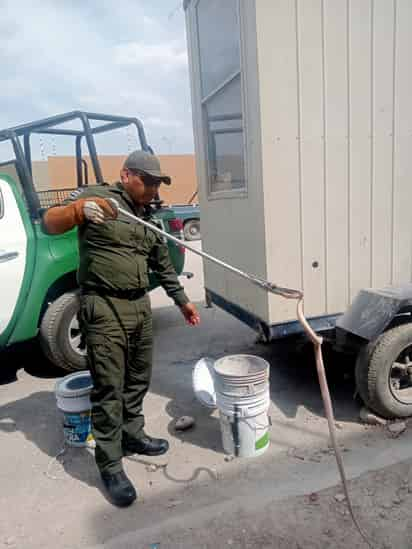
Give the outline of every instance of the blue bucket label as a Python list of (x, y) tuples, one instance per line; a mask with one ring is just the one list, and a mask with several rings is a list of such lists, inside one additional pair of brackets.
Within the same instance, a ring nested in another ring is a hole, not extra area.
[(89, 443), (91, 436), (91, 421), (90, 410), (85, 412), (64, 412), (64, 420), (63, 429), (66, 442), (70, 445), (74, 445), (85, 446), (88, 441)]

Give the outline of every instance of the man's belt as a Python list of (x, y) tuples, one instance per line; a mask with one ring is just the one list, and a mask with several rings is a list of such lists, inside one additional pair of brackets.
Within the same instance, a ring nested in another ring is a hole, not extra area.
[(86, 288), (82, 288), (81, 294), (86, 295), (98, 295), (102, 297), (112, 297), (120, 299), (132, 300), (136, 300), (142, 297), (147, 293), (147, 289), (117, 289), (119, 290), (111, 289), (96, 288), (90, 289)]

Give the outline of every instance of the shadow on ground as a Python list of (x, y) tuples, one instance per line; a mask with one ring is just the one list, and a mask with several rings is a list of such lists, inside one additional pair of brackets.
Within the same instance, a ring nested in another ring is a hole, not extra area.
[(35, 340), (14, 345), (4, 350), (0, 351), (0, 385), (6, 385), (18, 381), (17, 374), (19, 370), (24, 369), (30, 375), (42, 379), (52, 379), (61, 377), (65, 375), (65, 371), (57, 367), (47, 360), (43, 354), (38, 344)]
[[(302, 337), (294, 337), (267, 345), (256, 343), (256, 334), (233, 319), (228, 323), (224, 312), (216, 316), (207, 311), (202, 314), (205, 334), (179, 331), (176, 327), (180, 316), (171, 308), (162, 310), (162, 316), (155, 314), (155, 326), (162, 330), (170, 329), (183, 342), (179, 354), (170, 352), (167, 340), (157, 339), (157, 354), (162, 357), (167, 355), (167, 371), (155, 364), (151, 391), (171, 399), (166, 410), (171, 418), (171, 426), (180, 415), (191, 415), (201, 422), (201, 427), (214, 432), (216, 419), (210, 411), (198, 403), (194, 396), (192, 386), (192, 369), (199, 359), (206, 356), (216, 359), (229, 354), (255, 354), (267, 360), (271, 364), (270, 379), (270, 389), (271, 399), (279, 414), (288, 419), (294, 419), (301, 407), (315, 416), (325, 418), (314, 357), (314, 350), (312, 344)], [(335, 352), (329, 343), (324, 343), (323, 350), (327, 377), (337, 421), (358, 422), (359, 403), (355, 398), (354, 357)], [(201, 438), (193, 434), (193, 443), (203, 446)], [(189, 340), (193, 337), (196, 339), (196, 344)], [(189, 341), (185, 345), (186, 337)]]
[[(95, 464), (93, 455), (87, 448), (78, 448), (64, 447), (63, 426), (63, 415), (57, 408), (55, 395), (53, 390), (45, 390), (32, 393), (15, 401), (11, 401), (0, 407), (0, 432), (7, 433), (19, 432), (29, 441), (50, 458), (47, 474), (54, 476), (57, 470), (63, 467), (66, 473), (77, 480), (91, 486), (100, 488), (100, 481)], [(45, 359), (36, 342), (31, 342), (12, 347), (0, 353), (0, 385), (7, 385), (18, 382), (19, 371), (23, 370), (31, 376), (40, 379), (57, 379), (63, 377), (67, 372), (55, 366)]]
[[(184, 439), (197, 446), (217, 449), (221, 448), (219, 422), (217, 414), (201, 405), (194, 396), (192, 386), (192, 368), (203, 355), (216, 359), (223, 355), (247, 353), (259, 355), (271, 363), (270, 389), (272, 402), (288, 420), (296, 417), (299, 408), (303, 407), (316, 416), (324, 417), (324, 413), (311, 344), (297, 337), (268, 345), (256, 344), (255, 333), (239, 324), (243, 331), (237, 338), (238, 322), (224, 313), (217, 316), (212, 310), (201, 311), (205, 325), (202, 331), (190, 328), (183, 332), (181, 315), (173, 306), (155, 311), (154, 322), (157, 337), (155, 343), (155, 356), (161, 354), (164, 365), (155, 365), (151, 387), (152, 391), (169, 399), (165, 410), (170, 418), (168, 428), (170, 436)], [(0, 417), (7, 413), (18, 422), (26, 437), (34, 442), (42, 451), (51, 456), (55, 454), (57, 441), (51, 434), (54, 429), (43, 432), (38, 426), (46, 422), (56, 423), (56, 418), (49, 415), (57, 413), (54, 392), (39, 392), (3, 407)], [(324, 350), (327, 375), (337, 421), (357, 421), (359, 405), (354, 399), (355, 388), (353, 370), (355, 361), (349, 357), (335, 353), (326, 345)], [(55, 379), (67, 374), (45, 360), (36, 344), (31, 342), (7, 350), (1, 354), (0, 384), (16, 383), (18, 370), (23, 369), (33, 377)], [(175, 420), (182, 415), (194, 415), (199, 428), (179, 435), (174, 429)], [(172, 339), (177, 336), (182, 342), (182, 346), (168, 353), (167, 349), (177, 344)], [(44, 418), (40, 421), (32, 415), (33, 409)], [(226, 325), (230, 326), (232, 333), (227, 334)], [(60, 424), (56, 431), (60, 434)]]
[[(256, 337), (254, 333), (227, 315), (203, 310), (203, 330), (189, 329), (183, 333), (181, 315), (174, 307), (156, 310), (154, 322), (156, 332), (155, 355), (159, 364), (155, 364), (151, 391), (168, 399), (165, 410), (168, 417), (168, 431), (170, 437), (195, 446), (222, 452), (218, 412), (203, 407), (194, 396), (192, 386), (192, 367), (203, 355), (215, 358), (229, 354), (256, 354), (268, 360), (271, 365), (271, 399), (276, 408), (288, 419), (293, 419), (301, 406), (317, 417), (324, 417), (324, 413), (311, 346), (296, 338), (270, 345), (255, 344)], [(7, 433), (18, 431), (52, 460), (59, 452), (63, 446), (62, 417), (56, 406), (54, 391), (35, 392), (18, 400), (9, 402), (0, 409), (0, 431)], [(354, 400), (353, 361), (325, 349), (325, 357), (329, 384), (337, 421), (357, 421), (358, 405)], [(1, 356), (0, 384), (6, 385), (18, 381), (18, 371), (23, 368), (29, 375), (42, 379), (56, 379), (67, 374), (45, 360), (37, 346), (31, 343), (6, 350)], [(95, 465), (93, 456), (88, 450), (68, 448), (59, 461), (68, 475), (89, 486), (100, 489), (100, 480)], [(197, 428), (183, 433), (177, 433), (174, 428), (175, 421), (183, 415), (191, 415), (196, 419)], [(53, 463), (51, 468), (52, 474), (59, 464)], [(301, 430), (307, 426), (295, 426)]]

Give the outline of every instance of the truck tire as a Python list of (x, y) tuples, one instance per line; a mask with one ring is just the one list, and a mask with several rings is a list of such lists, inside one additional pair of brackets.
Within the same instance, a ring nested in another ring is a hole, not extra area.
[(355, 372), (357, 389), (365, 405), (381, 416), (387, 418), (407, 417), (412, 415), (412, 363), (410, 359), (412, 355), (412, 324), (406, 324), (389, 330), (361, 350), (358, 356)]
[(39, 336), (40, 345), (44, 353), (51, 362), (57, 366), (70, 372), (84, 370), (87, 368), (86, 363), (86, 349), (80, 349), (80, 333), (78, 325), (77, 315), (79, 310), (79, 296), (77, 291), (66, 293), (50, 304), (45, 313), (41, 322)]
[(197, 219), (193, 219), (185, 222), (183, 231), (185, 240), (189, 241), (193, 241), (198, 240), (201, 238), (200, 227), (200, 221)]

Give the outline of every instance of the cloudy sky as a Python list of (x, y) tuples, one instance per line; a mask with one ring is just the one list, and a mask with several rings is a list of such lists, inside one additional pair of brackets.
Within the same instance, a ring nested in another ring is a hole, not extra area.
[[(76, 109), (113, 114), (137, 116), (143, 121), (149, 142), (158, 153), (184, 153), (193, 151), (193, 144), (184, 14), (181, 0), (46, 0), (37, 3), (30, 0), (2, 0), (0, 24), (1, 45), (0, 49), (1, 69), (0, 99), (1, 103), (1, 128)], [(102, 152), (115, 154), (129, 151), (136, 142), (134, 136), (122, 130), (110, 139), (101, 140)], [(65, 144), (48, 137), (40, 143), (40, 151), (34, 155), (62, 154), (66, 152)]]

